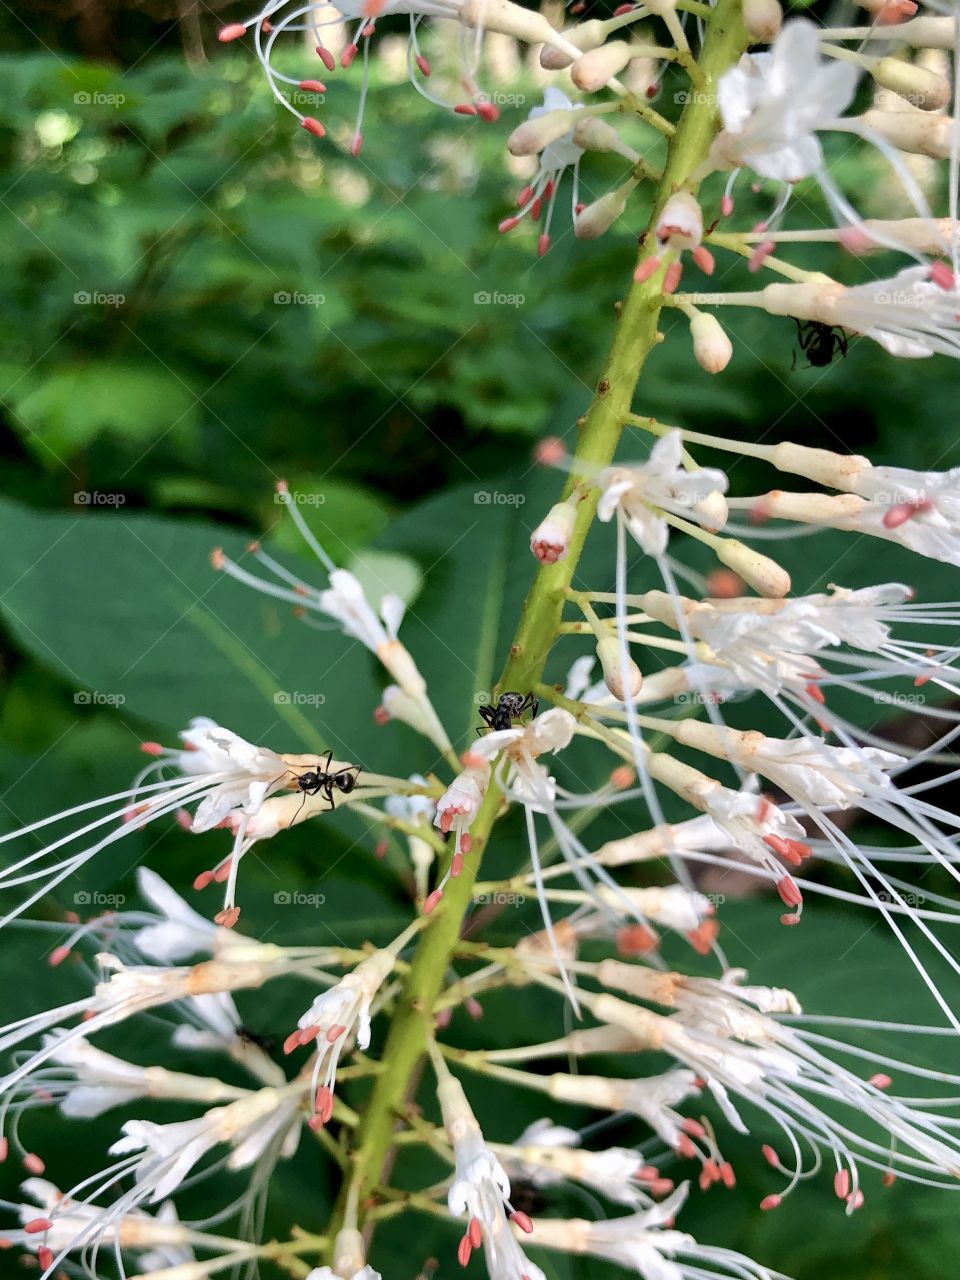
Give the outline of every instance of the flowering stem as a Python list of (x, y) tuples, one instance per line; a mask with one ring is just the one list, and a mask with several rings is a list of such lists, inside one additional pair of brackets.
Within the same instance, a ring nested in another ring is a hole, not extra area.
[[(384, 1071), (376, 1080), (355, 1136), (353, 1185), (367, 1192), (383, 1180), (391, 1155), (395, 1128), (432, 1035), (433, 1010), (447, 972), (449, 959), (458, 943), (463, 916), (470, 905), (482, 854), (501, 807), (502, 794), (493, 780), (471, 829), (473, 848), (461, 874), (450, 881), (419, 942), (383, 1048)], [(573, 469), (564, 492), (566, 498), (576, 488), (578, 470), (595, 471), (610, 464), (631, 407), (634, 392), (645, 361), (658, 342), (658, 322), (663, 299), (659, 276), (633, 283), (622, 305), (613, 344), (593, 401), (583, 421)], [(741, 0), (718, 0), (710, 15), (699, 64), (706, 88), (691, 95), (669, 144), (665, 168), (654, 197), (648, 229), (641, 239), (641, 252), (670, 196), (681, 186), (692, 187), (691, 176), (705, 158), (718, 127), (712, 85), (749, 44), (741, 21)], [(596, 489), (582, 494), (567, 557), (539, 570), (523, 608), (519, 627), (498, 687), (529, 691), (539, 682), (548, 655), (559, 632), (563, 607), (598, 502)], [(346, 1189), (335, 1211), (328, 1235), (333, 1239), (346, 1208)]]

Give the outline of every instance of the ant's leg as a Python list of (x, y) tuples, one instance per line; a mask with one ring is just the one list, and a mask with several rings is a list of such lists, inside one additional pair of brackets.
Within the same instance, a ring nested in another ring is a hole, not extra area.
[(324, 764), (323, 773), (328, 773), (333, 756), (332, 749), (327, 749), (326, 758)]
[(303, 810), (308, 793), (304, 791), (301, 805), (294, 817), (291, 821), (290, 826), (292, 829)]

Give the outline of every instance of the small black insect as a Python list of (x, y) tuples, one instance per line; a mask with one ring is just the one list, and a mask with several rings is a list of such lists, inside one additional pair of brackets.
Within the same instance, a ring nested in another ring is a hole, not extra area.
[(303, 795), (303, 802), (290, 824), (294, 825), (305, 804), (306, 797), (321, 794), (328, 802), (330, 811), (335, 808), (334, 788), (347, 795), (356, 787), (360, 771), (360, 766), (353, 765), (334, 771), (330, 769), (333, 753), (328, 749), (325, 759), (317, 763), (316, 767), (295, 775), (296, 787)]
[[(808, 359), (808, 367), (825, 367), (831, 364), (837, 351), (843, 358), (848, 354), (849, 344), (847, 335), (844, 329), (837, 326), (832, 326), (816, 321), (802, 321), (796, 319), (799, 347)], [(794, 352), (792, 368), (796, 369), (796, 352)]]
[[(479, 714), (489, 728), (495, 731), (510, 729), (515, 720), (521, 720), (525, 712), (529, 710), (532, 718), (536, 717), (539, 707), (539, 700), (529, 693), (525, 695), (515, 691), (509, 691), (500, 695), (496, 704), (483, 705), (478, 708)], [(482, 726), (476, 732), (482, 733)]]
[(519, 1181), (511, 1177), (510, 1184), (510, 1204), (513, 1209), (523, 1213), (530, 1217), (540, 1217), (548, 1207), (548, 1200), (541, 1190), (531, 1181)]
[(237, 1031), (237, 1038), (246, 1044), (256, 1046), (266, 1053), (271, 1054), (276, 1047), (275, 1038), (263, 1035), (242, 1025)]
[(320, 794), (329, 802), (330, 809), (335, 808), (334, 788), (345, 794), (351, 793), (357, 783), (360, 767), (353, 765), (343, 769), (331, 772), (330, 767), (333, 755), (332, 750), (328, 750), (325, 760), (312, 770), (308, 770), (296, 776), (297, 788), (304, 793), (304, 797)]

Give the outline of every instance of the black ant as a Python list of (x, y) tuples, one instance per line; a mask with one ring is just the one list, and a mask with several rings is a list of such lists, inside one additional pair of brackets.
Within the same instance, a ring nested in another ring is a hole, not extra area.
[[(826, 367), (831, 364), (837, 351), (844, 357), (848, 354), (849, 344), (848, 337), (844, 329), (817, 321), (810, 320), (802, 322), (797, 318), (798, 344), (808, 360), (808, 367)], [(796, 370), (796, 352), (794, 352), (792, 368)]]
[(325, 759), (314, 768), (294, 776), (297, 788), (304, 795), (300, 809), (290, 824), (294, 824), (305, 803), (307, 797), (319, 794), (328, 801), (329, 811), (335, 808), (334, 788), (344, 794), (349, 794), (356, 787), (361, 770), (359, 766), (351, 765), (339, 770), (331, 772), (330, 767), (333, 755), (332, 750), (328, 750)]
[[(487, 726), (494, 731), (510, 729), (514, 720), (521, 720), (525, 712), (529, 710), (533, 719), (538, 714), (539, 702), (531, 692), (525, 695), (515, 691), (509, 691), (500, 695), (495, 705), (481, 705), (477, 710)], [(478, 727), (477, 734), (483, 733), (482, 727)]]

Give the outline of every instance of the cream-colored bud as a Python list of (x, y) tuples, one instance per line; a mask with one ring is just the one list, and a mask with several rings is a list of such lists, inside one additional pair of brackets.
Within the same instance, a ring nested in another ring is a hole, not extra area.
[(629, 64), (634, 55), (632, 48), (626, 41), (612, 41), (585, 54), (572, 65), (570, 74), (575, 86), (586, 92), (597, 92)]
[(737, 540), (726, 539), (715, 549), (718, 559), (741, 576), (745, 582), (761, 595), (769, 597), (783, 597), (791, 590), (791, 580), (789, 574), (773, 560)]
[(345, 1228), (337, 1234), (334, 1247), (333, 1268), (337, 1276), (348, 1277), (355, 1276), (365, 1268), (365, 1257), (362, 1237), (356, 1229)]
[(745, 29), (753, 41), (760, 43), (771, 43), (781, 31), (783, 12), (778, 0), (743, 0), (743, 18)]
[(575, 236), (579, 239), (594, 239), (604, 234), (617, 219), (623, 214), (630, 194), (636, 186), (636, 182), (630, 182), (617, 189), (606, 194), (587, 206), (576, 215), (574, 226)]
[(661, 213), (656, 225), (656, 237), (660, 243), (668, 243), (673, 249), (682, 250), (696, 248), (701, 242), (703, 231), (703, 217), (698, 201), (691, 193), (682, 190), (674, 193), (668, 200)]
[[(603, 44), (607, 31), (607, 23), (599, 19), (593, 19), (565, 30), (562, 34), (566, 42), (585, 53)], [(540, 66), (547, 70), (560, 70), (569, 66), (574, 59), (570, 54), (550, 44), (545, 44), (540, 54)]]
[(726, 525), (728, 517), (728, 506), (724, 494), (718, 490), (714, 490), (691, 508), (692, 514), (695, 515), (699, 524), (710, 531), (716, 532)]
[(945, 77), (933, 71), (895, 57), (888, 56), (879, 59), (871, 68), (871, 73), (876, 83), (898, 94), (914, 106), (926, 111), (936, 111), (945, 107), (950, 100), (951, 92), (949, 83)]
[(857, 479), (863, 470), (871, 466), (870, 460), (861, 455), (844, 455), (827, 450), (808, 447), (789, 442), (784, 442), (772, 448), (769, 460), (778, 470), (801, 476), (831, 488), (845, 490), (854, 488)]
[(670, 826), (655, 828), (605, 843), (594, 854), (595, 859), (606, 866), (618, 866), (661, 857), (668, 853), (672, 847)]
[(690, 319), (690, 329), (695, 357), (700, 366), (707, 372), (713, 374), (718, 373), (725, 369), (729, 363), (733, 353), (732, 343), (719, 321), (710, 313), (698, 312)]
[(620, 155), (636, 164), (641, 158), (636, 150), (624, 143), (616, 129), (600, 117), (586, 115), (577, 121), (573, 131), (573, 141), (584, 150), (599, 152), (612, 152)]
[(860, 117), (863, 124), (877, 133), (900, 151), (929, 156), (935, 159), (945, 159), (950, 156), (956, 121), (952, 117), (918, 111), (893, 111), (871, 110)]
[(622, 653), (619, 640), (612, 636), (600, 640), (597, 645), (597, 654), (602, 666), (604, 681), (611, 694), (621, 702), (634, 699), (642, 687), (642, 675), (638, 666), (628, 654)]
[(919, 48), (953, 50), (956, 33), (956, 18), (948, 16), (930, 16), (919, 16), (886, 29), (875, 29), (870, 35), (876, 35), (879, 31), (885, 37)]
[[(512, 36), (526, 43), (537, 44), (554, 42), (560, 50), (567, 47), (567, 41), (554, 30), (545, 16), (534, 10), (524, 8), (508, 0), (464, 0), (457, 17), (462, 25)], [(572, 56), (576, 56), (579, 50), (575, 50)]]
[(562, 108), (550, 111), (521, 123), (508, 138), (507, 147), (512, 155), (521, 156), (538, 154), (549, 145), (571, 130), (576, 114), (571, 110)]

